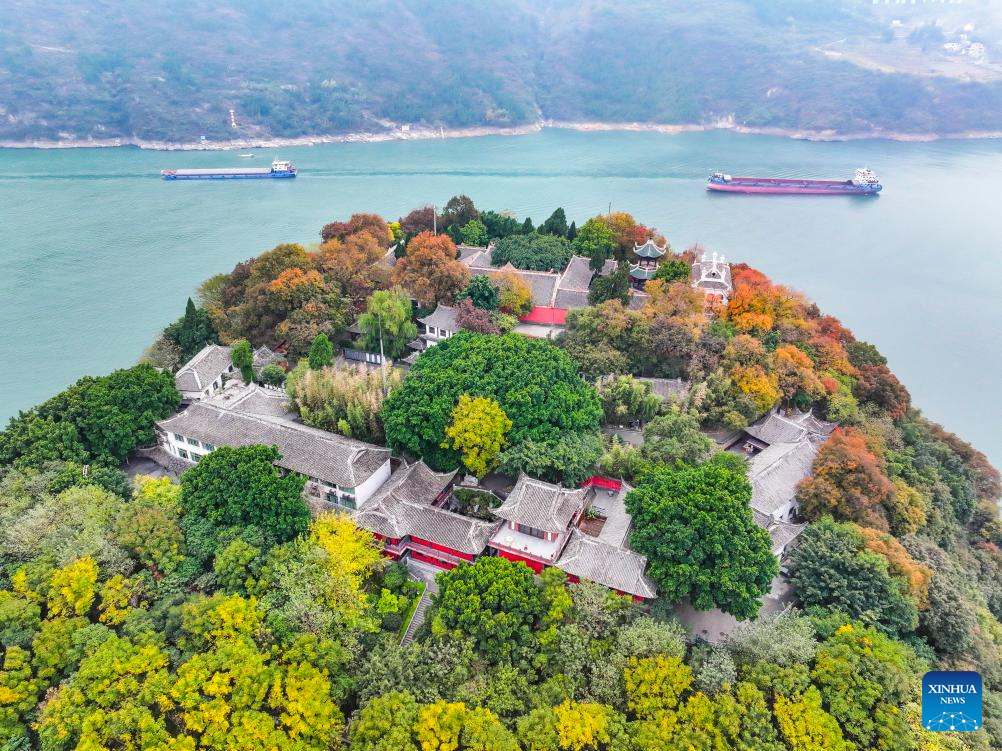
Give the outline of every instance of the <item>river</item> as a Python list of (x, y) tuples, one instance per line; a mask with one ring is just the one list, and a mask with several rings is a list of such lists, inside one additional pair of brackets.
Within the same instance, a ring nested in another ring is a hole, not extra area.
[[(79, 377), (132, 364), (160, 329), (183, 313), (185, 299), (203, 279), (284, 241), (314, 242), (323, 223), (360, 211), (376, 211), (392, 219), (425, 202), (443, 204), (452, 194), (467, 193), (482, 208), (508, 209), (539, 222), (559, 205), (578, 223), (609, 208), (630, 211), (642, 222), (656, 226), (679, 249), (696, 242), (733, 260), (747, 262), (780, 281), (803, 291), (862, 338), (877, 344), (925, 414), (972, 442), (1002, 466), (1002, 402), (1000, 398), (1002, 299), (1002, 141), (945, 141), (926, 143), (867, 141), (821, 143), (721, 132), (678, 134), (548, 130), (525, 136), (342, 144), (255, 151), (255, 160), (241, 160), (235, 152), (152, 152), (133, 149), (0, 150), (0, 356), (0, 419), (39, 402)], [(859, 165), (876, 169), (886, 188), (878, 198), (709, 195), (702, 186), (706, 175), (717, 168), (735, 174), (845, 178)], [(160, 168), (266, 164), (273, 158), (291, 158), (301, 170), (295, 181), (167, 182), (157, 179)]]

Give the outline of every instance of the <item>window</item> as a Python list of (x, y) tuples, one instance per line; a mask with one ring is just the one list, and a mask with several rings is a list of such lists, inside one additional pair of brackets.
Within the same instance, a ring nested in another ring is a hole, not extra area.
[(215, 449), (215, 445), (205, 442), (203, 442), (203, 446), (206, 450), (211, 451)]
[(351, 487), (343, 487), (339, 488), (341, 492), (347, 495), (351, 496), (355, 496), (355, 488)]
[(177, 442), (184, 442), (184, 437), (180, 434), (174, 433), (174, 437)]
[(187, 438), (187, 443), (196, 447), (200, 445), (198, 440), (196, 439), (191, 438)]
[(178, 454), (181, 458), (186, 459), (190, 458), (189, 457), (188, 452), (183, 449), (178, 448)]
[(527, 526), (526, 525), (518, 524), (518, 531), (524, 534), (532, 536), (541, 539), (545, 539), (545, 533), (544, 531)]
[(351, 510), (356, 510), (357, 506), (354, 499), (349, 497), (340, 496), (335, 492), (331, 491), (326, 494), (326, 498), (329, 503)]
[(428, 334), (433, 336), (437, 335), (437, 331), (436, 327), (432, 326), (428, 326), (427, 329)]
[(202, 457), (202, 455), (194, 452), (191, 452), (190, 456), (192, 461), (196, 462), (195, 463), (199, 462)]

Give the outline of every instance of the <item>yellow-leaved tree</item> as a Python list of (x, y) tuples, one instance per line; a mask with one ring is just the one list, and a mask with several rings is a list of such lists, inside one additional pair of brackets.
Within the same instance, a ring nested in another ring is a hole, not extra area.
[(512, 427), (512, 422), (496, 400), (484, 397), (472, 397), (468, 394), (462, 394), (452, 413), (452, 421), (445, 431), (447, 439), (441, 443), (441, 448), (451, 448), (461, 453), (465, 465), (477, 478), (481, 478), (497, 466), (499, 454), (508, 444), (505, 435)]

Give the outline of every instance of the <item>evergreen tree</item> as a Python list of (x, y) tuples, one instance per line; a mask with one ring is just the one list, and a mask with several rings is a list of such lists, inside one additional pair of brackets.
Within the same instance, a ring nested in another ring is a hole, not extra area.
[(593, 280), (589, 294), (588, 301), (590, 305), (597, 305), (609, 300), (617, 300), (625, 305), (628, 303), (630, 286), (628, 272), (625, 264), (619, 264), (616, 271), (612, 274), (604, 276), (598, 276)]
[(573, 242), (577, 235), (576, 223), (573, 220), (570, 225), (566, 234), (566, 238), (569, 242)]
[(534, 232), (534, 226), (532, 221), (530, 217), (526, 217), (522, 225), (521, 232), (523, 234), (529, 234)]
[(565, 213), (563, 207), (556, 209), (546, 221), (539, 228), (539, 233), (551, 234), (566, 237), (568, 232), (568, 227)]
[(329, 366), (333, 361), (333, 357), (334, 353), (333, 346), (326, 334), (320, 333), (314, 340), (311, 346), (308, 358), (311, 369), (316, 370)]
[(252, 383), (254, 380), (254, 375), (252, 367), (253, 359), (253, 354), (250, 342), (246, 339), (241, 339), (234, 342), (231, 346), (231, 359), (232, 363), (241, 373), (243, 380), (247, 383)]
[(196, 307), (192, 299), (188, 298), (184, 315), (175, 322), (164, 329), (164, 337), (176, 343), (181, 349), (182, 361), (187, 361), (208, 344), (219, 342), (217, 334), (209, 315), (204, 309)]

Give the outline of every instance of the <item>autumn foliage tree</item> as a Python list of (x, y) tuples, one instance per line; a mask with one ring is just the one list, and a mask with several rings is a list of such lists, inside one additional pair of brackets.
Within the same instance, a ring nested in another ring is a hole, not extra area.
[(531, 311), (533, 306), (533, 300), (531, 290), (526, 282), (518, 275), (509, 271), (501, 271), (492, 275), (492, 280), (498, 290), (498, 307), (504, 313), (519, 316), (525, 315)]
[(459, 292), (466, 288), (469, 281), (469, 269), (456, 259), (456, 246), (448, 236), (435, 236), (427, 232), (423, 232), (410, 241), (407, 247), (407, 254), (398, 260), (393, 270), (392, 281), (409, 291), (422, 307), (432, 308), (438, 303), (451, 304)]
[(450, 448), (461, 453), (464, 465), (477, 477), (481, 478), (497, 466), (498, 456), (508, 443), (505, 436), (511, 429), (512, 423), (496, 400), (483, 397), (473, 397), (463, 393), (452, 413), (452, 422), (445, 430), (446, 440), (442, 443), (443, 448)]
[(886, 506), (890, 503), (895, 491), (894, 485), (884, 473), (883, 462), (873, 441), (860, 431), (852, 428), (839, 428), (820, 448), (813, 464), (812, 474), (798, 484), (797, 495), (803, 515), (814, 520), (826, 514), (884, 531), (888, 530)]
[(886, 365), (864, 365), (859, 370), (859, 377), (855, 385), (854, 394), (862, 402), (869, 402), (878, 406), (893, 419), (897, 420), (904, 417), (910, 406), (910, 396), (908, 391), (893, 374)]

